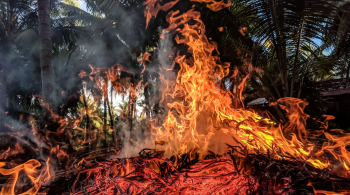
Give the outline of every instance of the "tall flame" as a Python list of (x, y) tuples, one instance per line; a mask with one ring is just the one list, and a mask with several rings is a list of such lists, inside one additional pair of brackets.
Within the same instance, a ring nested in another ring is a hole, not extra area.
[[(308, 116), (302, 111), (308, 102), (293, 98), (283, 98), (277, 101), (286, 112), (290, 122), (283, 127), (268, 119), (264, 118), (253, 112), (243, 109), (235, 109), (232, 105), (232, 99), (237, 98), (231, 92), (220, 87), (221, 79), (229, 74), (229, 63), (221, 63), (218, 56), (213, 55), (213, 50), (218, 53), (216, 44), (209, 41), (205, 34), (205, 24), (200, 20), (201, 14), (193, 9), (180, 15), (180, 11), (170, 11), (166, 17), (169, 27), (163, 30), (162, 38), (167, 33), (174, 34), (176, 43), (188, 46), (187, 52), (191, 54), (190, 59), (184, 55), (178, 55), (174, 60), (180, 67), (175, 83), (166, 85), (173, 87), (168, 94), (174, 101), (167, 103), (169, 110), (162, 126), (153, 128), (152, 132), (158, 140), (162, 140), (169, 143), (166, 149), (168, 154), (181, 154), (194, 149), (207, 150), (212, 137), (220, 131), (234, 138), (238, 144), (242, 144), (251, 152), (255, 152), (275, 155), (279, 158), (293, 158), (307, 161), (318, 168), (325, 168), (329, 166), (329, 160), (320, 160), (320, 156), (326, 150), (342, 163), (344, 168), (348, 170), (350, 165), (349, 153), (345, 148), (350, 138), (349, 134), (343, 134), (340, 138), (325, 132), (326, 137), (332, 142), (325, 142), (321, 150), (317, 151), (314, 144), (308, 140), (306, 128), (306, 120)], [(155, 2), (147, 1), (145, 15), (150, 15), (146, 12), (155, 6)], [(219, 2), (206, 0), (198, 2), (210, 2), (214, 5)], [(209, 7), (215, 12), (219, 9)], [(243, 82), (241, 88), (239, 92), (243, 92)], [(242, 81), (245, 82), (249, 75)], [(221, 5), (228, 5), (221, 2)]]

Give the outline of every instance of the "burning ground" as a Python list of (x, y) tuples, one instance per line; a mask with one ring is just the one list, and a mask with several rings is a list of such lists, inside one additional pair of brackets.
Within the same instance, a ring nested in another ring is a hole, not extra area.
[[(239, 71), (229, 72), (229, 62), (221, 61), (217, 45), (207, 37), (205, 25), (201, 18), (201, 13), (194, 7), (188, 10), (176, 9), (176, 5), (182, 1), (173, 1), (162, 3), (156, 0), (144, 1), (146, 25), (162, 11), (166, 13), (167, 28), (160, 31), (161, 44), (157, 52), (150, 53), (145, 52), (140, 60), (144, 68), (142, 73), (159, 72), (162, 83), (158, 86), (163, 89), (158, 98), (164, 107), (163, 116), (150, 116), (146, 107), (146, 123), (138, 125), (146, 127), (146, 131), (127, 132), (129, 127), (122, 123), (117, 133), (117, 124), (106, 125), (103, 121), (108, 119), (106, 111), (104, 118), (99, 117), (98, 106), (99, 99), (104, 99), (104, 109), (111, 111), (108, 107), (113, 99), (111, 89), (116, 93), (126, 93), (129, 97), (128, 114), (122, 108), (121, 117), (126, 119), (129, 114), (137, 115), (135, 99), (139, 96), (147, 82), (132, 83), (120, 76), (124, 74), (135, 74), (119, 63), (110, 68), (101, 68), (91, 65), (91, 73), (81, 72), (79, 77), (93, 81), (98, 94), (86, 88), (87, 84), (84, 80), (80, 98), (82, 104), (78, 110), (76, 116), (61, 117), (46, 107), (55, 123), (59, 124), (55, 132), (47, 131), (43, 134), (33, 118), (30, 132), (8, 125), (12, 132), (10, 137), (17, 143), (4, 151), (1, 156), (0, 171), (3, 183), (0, 194), (172, 194), (338, 194), (346, 194), (349, 190), (350, 154), (346, 147), (350, 140), (350, 135), (342, 130), (327, 131), (330, 116), (324, 116), (324, 121), (317, 121), (320, 126), (318, 130), (306, 130), (306, 121), (309, 116), (303, 112), (308, 103), (302, 100), (288, 97), (279, 99), (275, 104), (285, 111), (289, 122), (283, 124), (268, 118), (260, 116), (252, 110), (244, 108), (242, 93), (251, 72), (247, 71), (235, 94), (222, 87), (222, 80), (226, 77), (236, 77)], [(216, 12), (231, 5), (225, 2), (193, 0), (205, 4), (208, 9)], [(97, 143), (108, 142), (107, 137), (120, 144), (104, 148), (93, 147), (89, 143), (93, 140), (100, 139)], [(50, 138), (64, 135), (73, 140), (71, 146), (60, 143), (52, 143)], [(10, 160), (30, 151), (36, 157), (23, 162)], [(151, 63), (163, 63), (159, 70), (148, 69)], [(255, 68), (242, 56), (248, 71)], [(172, 48), (172, 41), (186, 49)], [(233, 107), (233, 100), (237, 101), (243, 106)], [(87, 118), (92, 120), (82, 127), (81, 123)], [(21, 140), (28, 140), (29, 136), (32, 143), (22, 143)], [(244, 37), (244, 28), (239, 31)], [(65, 133), (67, 129), (77, 130)], [(68, 152), (73, 149), (78, 152)], [(104, 139), (97, 136), (102, 134)]]

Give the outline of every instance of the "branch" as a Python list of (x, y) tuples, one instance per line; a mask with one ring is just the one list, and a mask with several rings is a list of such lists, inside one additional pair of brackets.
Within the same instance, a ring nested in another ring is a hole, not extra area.
[(298, 37), (298, 41), (297, 43), (295, 57), (292, 73), (292, 79), (291, 84), (290, 97), (293, 97), (294, 86), (296, 70), (298, 60), (300, 44), (303, 30), (304, 25), (306, 18), (305, 20), (303, 15), (302, 20), (302, 24), (300, 28), (300, 32)]
[(287, 74), (285, 61), (284, 58), (284, 53), (280, 53), (284, 51), (285, 51), (282, 46), (282, 43), (281, 32), (277, 21), (276, 10), (275, 0), (270, 0), (271, 10), (272, 17), (274, 24), (275, 28), (276, 36), (277, 41), (275, 46), (277, 47), (276, 53), (278, 58), (282, 83), (283, 84), (285, 89), (283, 90), (284, 92), (284, 96), (288, 96), (288, 90), (289, 92)]
[[(271, 91), (267, 86), (267, 85), (258, 74), (256, 74), (259, 79), (262, 83), (264, 87), (265, 89), (266, 87), (266, 89), (274, 101), (275, 102), (277, 102), (277, 100)], [(275, 106), (274, 104), (274, 109), (275, 109), (280, 118), (281, 120), (282, 118), (283, 124), (286, 123), (287, 120), (286, 119), (283, 114), (279, 109), (277, 103)]]

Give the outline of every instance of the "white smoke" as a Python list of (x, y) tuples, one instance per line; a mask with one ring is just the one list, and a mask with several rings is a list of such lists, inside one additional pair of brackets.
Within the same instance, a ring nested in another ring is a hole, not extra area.
[[(136, 124), (131, 131), (129, 126), (130, 125), (122, 122), (118, 124), (121, 129), (118, 133), (123, 146), (120, 154), (116, 156), (112, 156), (112, 158), (116, 157), (119, 158), (134, 157), (139, 155), (139, 152), (146, 148), (152, 149), (156, 149), (157, 147), (155, 143), (156, 139), (154, 135), (151, 134), (150, 129), (146, 128), (146, 124)], [(165, 80), (173, 81), (176, 79), (176, 75), (174, 71), (170, 70), (173, 65), (173, 58), (174, 54), (172, 46), (173, 46), (170, 34), (166, 33), (159, 43), (159, 47), (155, 50), (157, 51), (152, 55), (155, 55), (154, 60), (148, 65), (147, 70), (151, 73), (161, 73)], [(157, 96), (150, 97), (150, 105), (153, 105), (161, 100), (163, 94), (165, 89), (165, 85), (166, 84), (162, 83), (160, 89), (161, 93)], [(163, 110), (162, 114), (155, 116), (161, 122), (165, 117), (167, 113), (168, 109), (165, 103), (159, 105)], [(160, 87), (153, 81), (151, 80), (147, 83), (150, 85), (155, 85), (152, 87)], [(159, 66), (163, 70), (159, 71)], [(159, 29), (160, 33), (163, 29)]]

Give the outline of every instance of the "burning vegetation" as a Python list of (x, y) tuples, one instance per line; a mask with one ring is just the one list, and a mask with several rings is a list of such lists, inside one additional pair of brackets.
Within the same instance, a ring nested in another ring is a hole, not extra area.
[[(201, 18), (201, 13), (194, 8), (187, 10), (175, 10), (174, 6), (182, 1), (177, 0), (164, 3), (157, 0), (144, 1), (146, 26), (162, 11), (167, 13), (166, 18), (169, 27), (162, 30), (160, 37), (163, 42), (171, 41), (184, 47), (177, 50), (160, 46), (158, 50), (163, 50), (173, 62), (166, 67), (160, 67), (158, 71), (162, 82), (158, 85), (162, 90), (160, 103), (165, 105), (163, 116), (150, 116), (150, 108), (146, 107), (141, 116), (137, 111), (137, 99), (150, 81), (131, 81), (122, 77), (122, 74), (135, 74), (119, 63), (110, 68), (99, 68), (90, 64), (91, 72), (80, 71), (79, 77), (94, 82), (95, 93), (87, 88), (84, 79), (77, 114), (63, 117), (58, 115), (43, 102), (52, 119), (57, 126), (55, 131), (39, 131), (50, 127), (41, 127), (31, 118), (31, 131), (18, 129), (8, 125), (12, 132), (7, 135), (15, 144), (2, 151), (0, 158), (0, 170), (2, 183), (0, 194), (4, 195), (25, 194), (155, 194), (324, 194), (346, 194), (350, 189), (350, 153), (346, 147), (350, 144), (350, 134), (340, 130), (326, 131), (332, 116), (325, 116), (318, 130), (309, 130), (306, 126), (307, 115), (303, 110), (308, 103), (300, 99), (289, 97), (279, 99), (270, 106), (278, 106), (285, 111), (288, 120), (284, 123), (260, 116), (255, 112), (244, 107), (242, 95), (250, 73), (243, 77), (235, 93), (223, 87), (225, 77), (237, 77), (238, 71), (229, 71), (230, 64), (221, 60), (217, 44), (206, 36), (206, 27)], [(120, 110), (121, 120), (128, 121), (132, 117), (146, 116), (145, 124), (126, 123), (130, 126), (114, 124), (112, 104), (117, 94), (129, 95), (126, 107)], [(150, 71), (147, 67), (157, 53), (145, 52), (139, 59), (143, 66), (142, 74), (147, 77)], [(222, 1), (192, 0), (201, 3), (206, 3), (206, 7), (216, 12), (231, 5)], [(143, 138), (132, 136), (128, 130), (134, 125), (144, 126), (145, 131), (140, 132)], [(248, 69), (254, 69), (249, 60), (239, 51)], [(244, 27), (240, 27), (239, 33), (245, 37)], [(69, 143), (53, 142), (52, 137)], [(111, 147), (98, 148), (109, 143), (114, 143)], [(36, 157), (26, 159), (23, 154)], [(105, 112), (100, 118), (101, 106)], [(35, 141), (28, 143), (28, 137)], [(222, 32), (224, 28), (220, 27), (218, 31)], [(234, 107), (236, 103), (243, 105)]]

